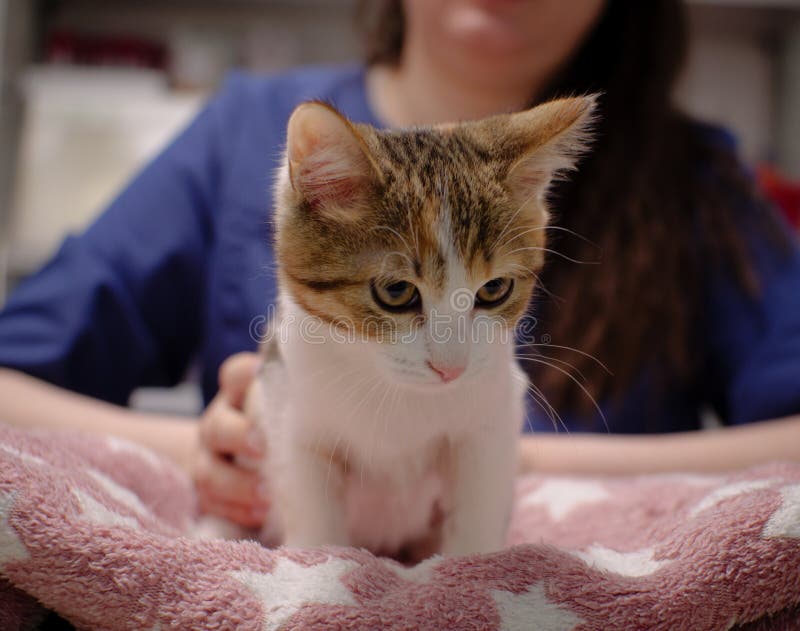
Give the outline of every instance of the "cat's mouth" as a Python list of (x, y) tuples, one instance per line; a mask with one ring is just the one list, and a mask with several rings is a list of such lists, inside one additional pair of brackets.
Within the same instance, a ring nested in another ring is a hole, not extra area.
[(461, 369), (443, 374), (431, 366), (428, 362), (423, 370), (415, 370), (411, 371), (401, 370), (394, 375), (395, 383), (400, 382), (404, 387), (421, 392), (432, 394), (458, 389), (470, 381), (474, 371), (467, 369)]
[(381, 353), (382, 357), (375, 363), (374, 367), (388, 383), (415, 390), (431, 393), (435, 393), (459, 388), (467, 383), (472, 384), (476, 378), (484, 372), (486, 363), (485, 358), (470, 358), (467, 362), (462, 359), (448, 361), (434, 358), (414, 358), (398, 356), (388, 353)]

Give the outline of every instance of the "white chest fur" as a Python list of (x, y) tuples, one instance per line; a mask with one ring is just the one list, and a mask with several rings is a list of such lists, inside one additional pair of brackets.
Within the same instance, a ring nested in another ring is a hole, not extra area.
[[(446, 553), (482, 552), (502, 547), (510, 504), (517, 435), (521, 427), (523, 380), (508, 348), (499, 348), (482, 373), (428, 390), (406, 388), (394, 383), (369, 362), (369, 355), (357, 347), (361, 342), (337, 343), (319, 327), (312, 336), (306, 328), (307, 316), (295, 305), (285, 303), (283, 326), (279, 327), (281, 363), (265, 371), (263, 380), (264, 424), (270, 446), (268, 479), (272, 480), (277, 509), (272, 518), (280, 516), (284, 542), (290, 545), (361, 545), (377, 552), (395, 553), (405, 545), (433, 537), (439, 542), (433, 546)], [(275, 401), (288, 402), (276, 409)]]

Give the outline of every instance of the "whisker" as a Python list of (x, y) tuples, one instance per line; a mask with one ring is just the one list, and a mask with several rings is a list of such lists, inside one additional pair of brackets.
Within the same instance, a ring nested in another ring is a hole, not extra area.
[(521, 353), (516, 354), (517, 357), (522, 358), (540, 358), (555, 362), (567, 367), (577, 373), (577, 374), (584, 383), (588, 383), (588, 380), (584, 374), (575, 366), (564, 360), (548, 356), (538, 352), (533, 355), (528, 355)]
[(535, 246), (525, 246), (504, 254), (510, 256), (518, 252), (527, 251), (540, 251), (552, 254), (560, 257), (570, 262), (579, 264), (596, 265), (600, 264), (600, 261), (585, 261), (574, 259), (560, 252), (547, 248)]
[(532, 275), (536, 283), (536, 287), (541, 289), (545, 293), (553, 300), (557, 303), (563, 303), (565, 299), (552, 293), (550, 290), (548, 290), (542, 281), (540, 276), (531, 270), (517, 263), (511, 263), (507, 265), (509, 269), (515, 269), (519, 271), (525, 276)]
[[(563, 427), (566, 433), (569, 434), (569, 429), (552, 404), (550, 404), (543, 392), (535, 386), (526, 378), (516, 376), (516, 378), (522, 382), (532, 399), (545, 414), (553, 426), (555, 432), (559, 432), (559, 424)], [(534, 429), (530, 416), (526, 414), (525, 420), (529, 430), (533, 433)]]
[(395, 229), (389, 226), (381, 225), (372, 227), (371, 231), (378, 230), (386, 230), (392, 233), (398, 237), (403, 243), (409, 253), (413, 253), (408, 243), (404, 237)]
[(579, 382), (572, 374), (556, 365), (550, 363), (540, 358), (528, 357), (521, 357), (520, 360), (525, 361), (529, 361), (547, 366), (563, 374), (576, 384), (584, 394), (590, 401), (602, 420), (607, 433), (611, 433), (605, 416), (597, 402), (584, 385)]
[[(505, 234), (506, 229), (511, 223), (519, 214), (531, 201), (535, 196), (539, 194), (539, 190), (534, 190), (527, 197), (523, 199), (518, 208), (506, 224), (506, 228), (502, 231), (500, 236), (496, 239), (492, 246), (488, 251), (491, 253), (493, 253), (503, 235)], [(538, 229), (546, 227), (544, 226), (540, 226)]]
[(516, 234), (502, 245), (502, 248), (506, 248), (511, 243), (517, 239), (523, 236), (532, 232), (541, 231), (545, 226), (538, 226), (536, 227), (529, 227), (520, 232)]
[(538, 403), (540, 399), (544, 403), (549, 411), (548, 415), (557, 433), (559, 430), (559, 425), (561, 426), (566, 434), (570, 436), (570, 431), (568, 426), (555, 408), (547, 399), (542, 391), (532, 384), (529, 384), (529, 389), (534, 398)]
[[(549, 410), (545, 408), (543, 403), (539, 399), (534, 391), (530, 390), (531, 385), (528, 379), (514, 375), (515, 378), (522, 383), (526, 390), (526, 394), (529, 394), (533, 400), (542, 410), (549, 419), (553, 425), (554, 429), (557, 433), (558, 429), (556, 423)], [(529, 432), (532, 433), (535, 431), (530, 415), (526, 411), (525, 418), (525, 423)]]
[(601, 248), (598, 244), (584, 236), (574, 231), (569, 229), (562, 226), (553, 225), (549, 225), (544, 227), (545, 230), (561, 231), (565, 232), (591, 245), (600, 250)]
[(408, 266), (412, 269), (415, 267), (414, 260), (407, 254), (400, 252), (395, 251), (388, 254), (385, 258), (389, 258), (391, 256), (397, 256), (403, 258), (407, 262)]
[(512, 221), (517, 217), (524, 207), (526, 203), (523, 203), (509, 219), (505, 225), (499, 236), (496, 238), (491, 247), (488, 248), (488, 252), (493, 253), (498, 244), (505, 234), (511, 225)]
[(390, 389), (391, 393), (389, 403), (389, 407), (386, 414), (384, 414), (384, 435), (379, 439), (385, 440), (386, 436), (386, 429), (388, 425), (387, 419), (394, 414), (397, 409), (399, 401), (401, 400), (400, 386), (397, 384), (391, 384)]
[[(349, 370), (337, 374), (334, 379), (326, 383), (323, 393), (330, 391), (334, 385), (343, 380), (358, 372), (358, 368), (352, 368)], [(344, 392), (339, 394), (340, 398), (349, 398), (355, 390), (362, 382), (358, 381), (349, 384), (349, 388)], [(320, 445), (323, 437), (323, 433), (319, 431), (313, 452), (314, 454), (319, 455)], [(327, 371), (328, 367), (324, 367), (318, 371), (317, 370), (316, 376)]]
[[(367, 392), (353, 409), (350, 414), (350, 417), (348, 421), (348, 425), (353, 422), (353, 421), (357, 416), (366, 402), (371, 399), (373, 391), (381, 385), (379, 377), (374, 377), (371, 381), (367, 382), (372, 384)], [(350, 445), (350, 441), (348, 441), (345, 452), (344, 459), (344, 467), (346, 470), (349, 456)], [(336, 446), (332, 453), (335, 453)]]
[(593, 361), (605, 371), (609, 376), (613, 376), (613, 372), (601, 361), (597, 357), (573, 347), (548, 343), (531, 343), (524, 346), (542, 346), (571, 351), (583, 356)]
[[(402, 402), (406, 403), (406, 409), (408, 409), (408, 398), (400, 396), (400, 390), (399, 386), (395, 386), (396, 388), (396, 392), (395, 396), (396, 400), (395, 406)], [(386, 439), (388, 435), (388, 416), (384, 418), (383, 438)]]
[(538, 275), (534, 274), (536, 285), (535, 289), (541, 289), (555, 304), (559, 309), (566, 303), (566, 299), (551, 292), (543, 283)]
[[(347, 422), (348, 425), (353, 422), (361, 408), (369, 398), (376, 387), (380, 385), (380, 378), (376, 375), (359, 382), (359, 385), (364, 384), (371, 384), (368, 390), (352, 411)], [(328, 496), (329, 485), (332, 468), (333, 459), (343, 436), (343, 431), (340, 431), (335, 442), (330, 454), (325, 484), (325, 495)], [(349, 455), (349, 441), (348, 443), (344, 458), (344, 467), (346, 468)]]
[(513, 240), (525, 234), (542, 231), (558, 231), (565, 232), (581, 240), (599, 250), (601, 249), (598, 244), (577, 232), (562, 226), (552, 225), (543, 225), (534, 227), (524, 226), (516, 227), (515, 230), (524, 230), (505, 243), (504, 247)]
[[(368, 459), (369, 465), (371, 469), (373, 464), (372, 457), (374, 451), (375, 431), (379, 415), (386, 400), (389, 395), (394, 384), (389, 384), (389, 387), (386, 388), (382, 397), (373, 415), (373, 421), (370, 430), (370, 438), (371, 452)], [(363, 488), (363, 465), (362, 463), (361, 474), (361, 484)]]

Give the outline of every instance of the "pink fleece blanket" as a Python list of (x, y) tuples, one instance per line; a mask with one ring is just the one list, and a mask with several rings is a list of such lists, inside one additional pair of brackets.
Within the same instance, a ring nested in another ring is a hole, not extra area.
[(146, 630), (189, 629), (535, 629), (547, 631), (637, 629), (800, 629), (800, 465), (775, 465), (717, 477), (677, 475), (611, 479), (531, 476), (520, 479), (507, 550), (495, 554), (462, 558), (433, 558), (411, 569), (356, 549), (268, 550), (253, 542), (201, 541), (183, 536), (195, 516), (192, 488), (178, 470), (141, 448), (113, 439), (65, 433), (25, 433), (0, 426), (0, 630), (34, 628), (48, 608), (82, 629)]

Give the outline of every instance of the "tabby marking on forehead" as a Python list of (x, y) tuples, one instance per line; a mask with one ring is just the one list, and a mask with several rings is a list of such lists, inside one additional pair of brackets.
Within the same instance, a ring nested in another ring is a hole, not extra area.
[(457, 280), (472, 292), (488, 281), (501, 276), (517, 279), (514, 297), (499, 312), (512, 326), (523, 312), (543, 260), (547, 214), (544, 195), (555, 171), (571, 167), (568, 155), (577, 154), (591, 106), (584, 99), (552, 103), (530, 111), (476, 122), (397, 131), (381, 131), (365, 125), (353, 125), (328, 107), (309, 104), (298, 109), (289, 121), (288, 176), (279, 187), (277, 252), (284, 281), (296, 299), (329, 321), (343, 315), (354, 321), (375, 317), (403, 329), (411, 316), (383, 312), (374, 301), (369, 287), (379, 278), (382, 282), (412, 282), (424, 295), (437, 296)]
[(437, 220), (437, 240), (444, 258), (443, 283), (453, 283), (456, 268), (462, 265), (454, 246), (452, 224), (451, 210), (449, 206), (447, 182), (437, 181), (437, 191), (439, 198), (439, 210)]
[(437, 129), (403, 133), (372, 134), (368, 141), (374, 149), (387, 183), (383, 193), (382, 220), (403, 234), (417, 236), (418, 255), (423, 259), (416, 264), (417, 269), (424, 266), (429, 274), (441, 277), (449, 252), (471, 267), (490, 257), (489, 252), (480, 249), (498, 235), (503, 199), (508, 196), (497, 181), (498, 167), (458, 135), (458, 127), (453, 125), (447, 135)]

